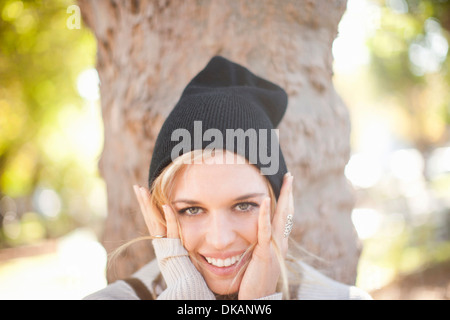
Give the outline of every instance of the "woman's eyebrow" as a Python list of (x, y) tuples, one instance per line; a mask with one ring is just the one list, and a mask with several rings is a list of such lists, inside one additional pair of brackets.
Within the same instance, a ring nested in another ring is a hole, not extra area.
[(245, 195), (239, 197), (233, 200), (236, 201), (237, 201), (246, 199), (256, 197), (263, 196), (267, 194), (265, 193), (253, 193)]
[(184, 203), (191, 204), (200, 204), (202, 203), (195, 200), (183, 199), (179, 199), (174, 201), (173, 201), (170, 203), (175, 204), (180, 202)]
[[(249, 194), (243, 195), (233, 200), (234, 201), (238, 201), (250, 198), (262, 196), (266, 195), (266, 193), (253, 193)], [(178, 199), (172, 202), (172, 204), (175, 204), (181, 202), (193, 205), (194, 204), (201, 204), (201, 201), (194, 200), (188, 199)]]

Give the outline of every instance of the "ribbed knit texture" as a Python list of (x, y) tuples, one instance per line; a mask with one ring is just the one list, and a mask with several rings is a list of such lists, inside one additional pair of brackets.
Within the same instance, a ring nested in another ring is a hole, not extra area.
[[(177, 140), (172, 141), (172, 133), (178, 129), (185, 129), (190, 133), (191, 141), (190, 151), (198, 149), (204, 149), (213, 142), (201, 138), (201, 144), (196, 144), (194, 134), (194, 121), (201, 121), (202, 129), (202, 134), (209, 129), (219, 129), (223, 137), (222, 148), (244, 156), (260, 169), (269, 166), (259, 155), (260, 138), (265, 139), (266, 150), (261, 150), (262, 154), (270, 157), (276, 151), (271, 148), (278, 148), (278, 157), (270, 160), (276, 161), (278, 169), (275, 174), (266, 175), (273, 188), (277, 199), (280, 192), (284, 174), (288, 171), (277, 138), (276, 145), (271, 145), (271, 130), (277, 127), (286, 111), (287, 105), (287, 94), (282, 88), (268, 81), (257, 76), (245, 68), (222, 57), (214, 57), (200, 73), (192, 79), (183, 92), (178, 102), (165, 121), (156, 140), (149, 172), (149, 187), (166, 166), (174, 160), (171, 156), (172, 150), (181, 142)], [(245, 132), (250, 129), (254, 130), (257, 134), (256, 150), (252, 150), (253, 155), (257, 155), (257, 159), (251, 158), (250, 142), (246, 141), (245, 148), (239, 149), (237, 143), (228, 142), (227, 147), (226, 134), (227, 129), (241, 129)], [(266, 129), (266, 136), (259, 134), (261, 129)]]
[(182, 245), (180, 239), (159, 239), (153, 240), (153, 244), (159, 265), (162, 274), (167, 285), (167, 289), (157, 298), (162, 299), (177, 300), (181, 299), (188, 300), (211, 300), (216, 299), (214, 295), (209, 289), (202, 276), (191, 262), (188, 253)]

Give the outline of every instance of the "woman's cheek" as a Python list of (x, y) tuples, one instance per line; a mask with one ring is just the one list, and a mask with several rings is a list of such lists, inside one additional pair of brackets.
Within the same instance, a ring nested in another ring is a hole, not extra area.
[(184, 221), (180, 220), (181, 233), (182, 237), (184, 246), (188, 252), (192, 252), (196, 248), (196, 244), (200, 242), (199, 239), (201, 239), (201, 235), (200, 235), (199, 231), (200, 226), (197, 226), (198, 223), (193, 222), (195, 221)]
[(251, 244), (257, 242), (258, 222), (258, 214), (257, 212), (253, 212), (253, 213), (240, 218), (236, 223), (238, 227), (239, 233), (241, 237), (242, 238), (247, 242)]

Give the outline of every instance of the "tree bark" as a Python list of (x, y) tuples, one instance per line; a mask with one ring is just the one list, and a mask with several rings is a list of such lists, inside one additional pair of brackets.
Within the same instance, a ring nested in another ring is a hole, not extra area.
[[(346, 0), (281, 0), (238, 1), (216, 0), (157, 1), (79, 0), (84, 22), (94, 31), (98, 44), (97, 68), (101, 82), (101, 101), (105, 134), (105, 143), (99, 166), (107, 187), (109, 208), (102, 242), (109, 253), (119, 245), (138, 236), (147, 234), (132, 188), (132, 184), (146, 185), (150, 160), (155, 140), (164, 120), (177, 101), (184, 87), (197, 72), (202, 69), (213, 55), (221, 55), (246, 66), (255, 73), (282, 86), (290, 96), (286, 115), (279, 128), (281, 146), (289, 169), (294, 176), (296, 220), (292, 237), (304, 248), (325, 260), (303, 258), (333, 278), (346, 283), (354, 283), (361, 248), (350, 217), (354, 202), (352, 190), (344, 175), (344, 168), (350, 156), (350, 124), (348, 110), (335, 91), (332, 82), (332, 59), (331, 46), (337, 32), (337, 26), (346, 8)], [(114, 263), (108, 274), (109, 282), (128, 276), (154, 256), (150, 242), (143, 242), (134, 245)]]

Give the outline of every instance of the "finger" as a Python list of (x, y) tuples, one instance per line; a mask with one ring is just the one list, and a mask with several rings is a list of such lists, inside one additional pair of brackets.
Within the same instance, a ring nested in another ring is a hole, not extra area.
[(269, 246), (272, 234), (271, 235), (270, 202), (270, 197), (269, 199), (268, 197), (264, 199), (260, 209), (258, 221), (258, 245), (263, 246), (261, 247)]
[(169, 205), (163, 205), (163, 208), (165, 216), (167, 228), (167, 238), (176, 239), (180, 238), (179, 235), (178, 225), (177, 220), (175, 214), (172, 209)]
[(137, 198), (140, 209), (146, 223), (148, 228), (150, 227), (147, 215), (147, 212), (145, 207), (140, 189), (140, 187), (136, 185), (133, 185), (133, 187), (135, 194), (136, 198)]
[(292, 192), (293, 176), (289, 173), (287, 173), (284, 178), (282, 188), (280, 192), (280, 196), (279, 196), (275, 213), (273, 220), (274, 235), (278, 238), (282, 237), (284, 232), (284, 228), (286, 221), (286, 219), (289, 214), (293, 214), (293, 209), (291, 213), (290, 199), (292, 196)]
[[(294, 205), (293, 188), (293, 182), (291, 182), (291, 186), (289, 196), (288, 213), (289, 214), (294, 215), (295, 211), (294, 209)], [(292, 179), (293, 181), (293, 176)]]
[(166, 231), (160, 214), (157, 208), (151, 204), (151, 199), (150, 201), (151, 194), (146, 188), (137, 186), (133, 186), (144, 218), (146, 224), (149, 231), (150, 235), (154, 236), (157, 235), (165, 235)]
[(149, 190), (145, 187), (141, 187), (140, 189), (142, 197), (144, 203), (144, 207), (146, 211), (146, 215), (150, 221), (151, 226), (150, 233), (153, 236), (166, 236), (166, 228), (164, 220), (161, 213), (157, 208), (151, 201), (151, 194)]

